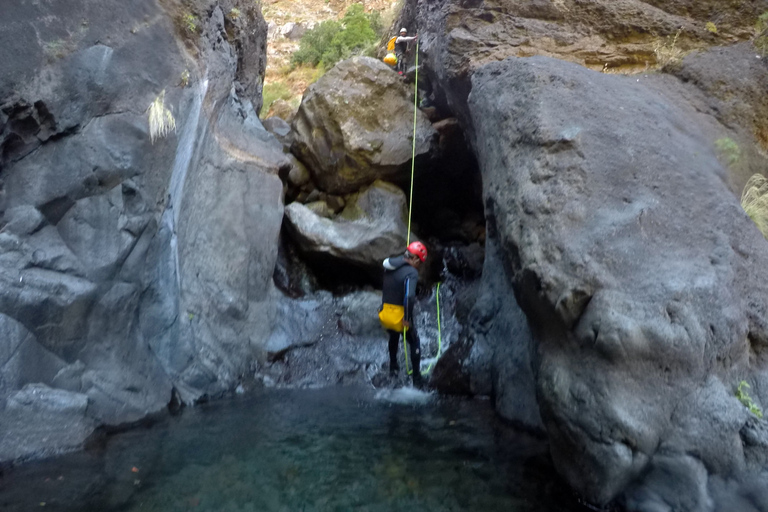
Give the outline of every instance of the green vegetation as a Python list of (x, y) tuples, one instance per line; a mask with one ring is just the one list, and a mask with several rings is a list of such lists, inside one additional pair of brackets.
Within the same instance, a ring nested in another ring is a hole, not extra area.
[(327, 70), (341, 60), (357, 55), (374, 53), (383, 29), (381, 18), (379, 12), (365, 13), (362, 4), (353, 4), (349, 8), (340, 22), (332, 20), (322, 22), (318, 26), (304, 34), (300, 42), (300, 48), (293, 55), (291, 60), (292, 64), (308, 64), (312, 66), (319, 66)]
[(282, 82), (275, 82), (264, 85), (262, 94), (263, 100), (263, 105), (259, 116), (265, 116), (268, 112), (273, 102), (279, 99), (282, 99), (287, 101), (291, 99), (292, 95), (291, 91), (287, 85)]
[(166, 137), (171, 130), (176, 131), (176, 123), (171, 111), (164, 106), (165, 89), (160, 94), (150, 105), (147, 110), (151, 142), (153, 143), (157, 138)]
[(229, 12), (229, 14), (230, 18), (234, 20), (239, 18), (241, 15), (241, 11), (237, 8), (232, 8)]
[(754, 45), (764, 57), (768, 52), (768, 10), (759, 17), (755, 27), (756, 31), (756, 35), (754, 41)]
[(745, 389), (749, 389), (750, 385), (745, 381), (741, 381), (736, 392), (736, 396), (748, 410), (756, 416), (761, 419), (763, 418), (763, 414), (761, 409), (756, 405)]
[(710, 21), (706, 23), (706, 29), (710, 32), (716, 34), (719, 32), (715, 23)]
[(679, 29), (674, 36), (668, 36), (663, 40), (656, 41), (653, 48), (657, 63), (662, 69), (670, 65), (676, 64), (680, 62), (685, 54), (677, 45), (678, 40), (683, 30)]
[(768, 239), (768, 180), (763, 176), (759, 174), (754, 174), (747, 182), (743, 191), (741, 199), (741, 205), (747, 215), (756, 225), (765, 238)]
[(185, 69), (182, 73), (180, 79), (180, 84), (179, 84), (181, 88), (187, 87), (187, 86), (189, 82), (190, 74), (189, 70)]
[(197, 32), (199, 21), (197, 17), (190, 13), (188, 13), (183, 17), (184, 26), (188, 32), (194, 33)]
[(737, 163), (741, 156), (741, 150), (738, 144), (732, 139), (727, 137), (716, 140), (715, 143), (716, 148), (720, 156), (725, 159), (727, 164), (731, 166)]

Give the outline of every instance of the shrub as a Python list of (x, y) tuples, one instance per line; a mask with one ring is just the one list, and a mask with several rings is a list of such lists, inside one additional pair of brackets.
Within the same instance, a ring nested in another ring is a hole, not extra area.
[(171, 130), (176, 131), (176, 123), (171, 111), (164, 106), (165, 89), (160, 94), (150, 105), (147, 110), (151, 142), (153, 143), (157, 138), (166, 137)]
[(292, 55), (292, 64), (308, 64), (328, 69), (338, 62), (351, 56), (371, 52), (371, 47), (376, 45), (383, 30), (380, 16), (378, 12), (366, 14), (362, 4), (353, 4), (349, 8), (340, 22), (331, 20), (323, 22), (313, 29), (304, 34), (300, 42), (300, 48)]
[(339, 22), (332, 20), (327, 20), (319, 24), (314, 28), (308, 31), (301, 37), (299, 49), (292, 56), (291, 63), (298, 64), (308, 64), (316, 67), (321, 61), (324, 55), (330, 47), (332, 41), (336, 34), (342, 30), (342, 26)]
[(674, 36), (668, 36), (663, 40), (658, 40), (654, 45), (654, 53), (656, 57), (657, 64), (662, 68), (672, 64), (676, 64), (681, 61), (684, 55), (683, 51), (676, 46), (683, 29), (679, 29)]
[(756, 225), (765, 238), (768, 239), (768, 180), (763, 176), (759, 174), (754, 174), (747, 182), (744, 188), (741, 199), (741, 205), (747, 215)]
[(716, 34), (719, 32), (715, 23), (710, 21), (706, 23), (706, 29), (710, 32)]
[(763, 418), (763, 414), (761, 409), (755, 404), (745, 389), (751, 388), (747, 382), (742, 380), (739, 385), (736, 394), (736, 396), (748, 410), (756, 416), (761, 419)]
[(293, 96), (289, 88), (283, 82), (272, 82), (264, 85), (262, 94), (263, 102), (262, 108), (260, 112), (260, 116), (265, 116), (268, 112), (273, 102), (279, 99), (288, 100)]

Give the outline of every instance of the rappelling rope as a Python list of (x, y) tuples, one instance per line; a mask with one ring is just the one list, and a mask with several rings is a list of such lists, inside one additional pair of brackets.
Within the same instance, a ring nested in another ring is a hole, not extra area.
[[(418, 98), (419, 49), (419, 42), (417, 38), (416, 43), (414, 94), (414, 107), (413, 126), (412, 149), (412, 162), (408, 216), (407, 239), (406, 245), (410, 244), (411, 225), (413, 198), (415, 167), (416, 138), (417, 126)], [(439, 298), (440, 283), (438, 283), (436, 294), (438, 334), (438, 351), (436, 356), (426, 371), (428, 373), (434, 364), (439, 359), (441, 352), (441, 328)], [(403, 341), (405, 360), (405, 365), (408, 376), (412, 374), (412, 370), (408, 366), (408, 357), (406, 339), (406, 329), (404, 325), (403, 330)], [(406, 295), (409, 290), (406, 289)]]
[[(419, 53), (419, 43), (417, 38), (415, 52), (415, 64), (414, 101), (413, 131), (412, 144), (412, 162), (409, 204), (408, 215), (407, 238), (406, 247), (410, 244), (411, 223), (413, 198), (415, 167), (416, 136), (417, 126), (418, 92), (418, 77), (419, 65), (418, 61)], [(412, 374), (412, 370), (408, 368), (408, 360), (406, 338), (406, 333), (407, 329), (403, 326), (403, 341), (405, 360), (405, 365), (408, 376)], [(409, 292), (406, 288), (406, 294)]]
[(411, 219), (413, 200), (414, 181), (415, 169), (416, 134), (417, 128), (418, 93), (418, 80), (419, 64), (418, 60), (419, 56), (419, 43), (417, 38), (416, 43), (416, 50), (415, 65), (416, 69), (415, 73), (414, 92), (414, 105), (413, 128), (412, 153), (412, 163), (410, 187), (410, 192), (408, 216), (407, 242), (406, 245), (410, 244), (411, 223)]

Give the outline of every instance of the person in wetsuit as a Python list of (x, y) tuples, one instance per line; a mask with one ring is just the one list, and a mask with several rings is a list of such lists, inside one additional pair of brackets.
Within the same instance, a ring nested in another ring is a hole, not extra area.
[(402, 28), (395, 42), (395, 53), (397, 58), (396, 69), (399, 75), (403, 75), (407, 69), (406, 62), (406, 58), (409, 43), (417, 39), (418, 35), (412, 37), (408, 37), (406, 28)]
[(382, 326), (387, 330), (389, 337), (390, 376), (396, 376), (399, 370), (397, 355), (399, 341), (404, 329), (406, 338), (410, 349), (411, 364), (413, 368), (413, 387), (422, 387), (422, 380), (420, 370), (420, 342), (415, 326), (412, 321), (416, 294), (416, 287), (418, 279), (418, 269), (427, 257), (427, 250), (423, 243), (417, 241), (410, 244), (403, 256), (388, 258), (383, 262), (384, 272), (383, 284), (382, 307), (379, 316)]

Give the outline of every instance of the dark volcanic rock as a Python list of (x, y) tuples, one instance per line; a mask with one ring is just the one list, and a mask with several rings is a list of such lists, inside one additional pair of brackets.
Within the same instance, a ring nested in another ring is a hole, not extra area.
[[(282, 187), (277, 171), (291, 166), (279, 143), (260, 125), (253, 107), (259, 108), (264, 67), (266, 25), (253, 2), (235, 2), (242, 14), (236, 21), (225, 17), (217, 1), (190, 2), (183, 11), (176, 2), (114, 1), (78, 1), (2, 7), (0, 42), (7, 53), (0, 63), (0, 391), (0, 462), (76, 448), (95, 426), (131, 423), (164, 408), (176, 390), (186, 402), (232, 389), (260, 353), (275, 314), (273, 272), (282, 217)], [(150, 141), (146, 107), (162, 93), (178, 124), (167, 138)], [(176, 31), (185, 12), (196, 16), (196, 31)], [(192, 60), (184, 45), (197, 56)]]
[[(474, 127), (474, 142), (482, 172), (490, 235), (501, 250), (498, 259), (488, 258), (484, 273), (507, 275), (536, 339), (536, 351), (529, 351), (538, 404), (557, 468), (575, 488), (593, 503), (606, 504), (635, 482), (645, 495), (634, 494), (632, 510), (661, 510), (679, 503), (682, 510), (711, 510), (709, 476), (740, 479), (763, 464), (750, 462), (740, 434), (752, 416), (733, 395), (740, 380), (749, 380), (756, 403), (767, 404), (768, 282), (761, 271), (768, 263), (768, 245), (727, 187), (727, 172), (716, 159), (712, 144), (721, 128), (714, 118), (697, 112), (674, 95), (674, 83), (666, 98), (634, 77), (609, 76), (549, 58), (513, 59), (487, 65), (474, 74), (468, 107)], [(506, 342), (527, 345), (523, 332)]]

